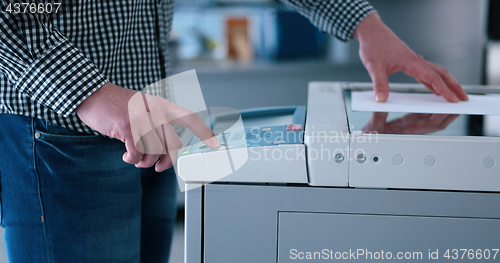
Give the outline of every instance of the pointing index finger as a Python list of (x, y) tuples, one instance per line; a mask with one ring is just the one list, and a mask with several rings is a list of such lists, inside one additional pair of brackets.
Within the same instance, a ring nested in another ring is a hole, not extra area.
[(172, 103), (171, 102), (167, 108), (167, 116), (169, 116), (168, 120), (170, 124), (186, 127), (189, 129), (208, 146), (212, 148), (216, 148), (220, 147), (220, 143), (212, 131), (199, 116), (195, 113)]

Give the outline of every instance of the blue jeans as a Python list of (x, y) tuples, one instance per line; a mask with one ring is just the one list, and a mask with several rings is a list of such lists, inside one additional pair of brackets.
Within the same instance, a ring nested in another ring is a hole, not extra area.
[(80, 133), (34, 118), (8, 114), (0, 114), (0, 170), (1, 224), (5, 229), (5, 238), (9, 262), (22, 262), (50, 263), (57, 262), (104, 262), (108, 263), (137, 262), (168, 262), (172, 235), (176, 214), (176, 178), (173, 169), (160, 174), (151, 169), (139, 169), (122, 161), (122, 156), (125, 151), (124, 144), (118, 140)]

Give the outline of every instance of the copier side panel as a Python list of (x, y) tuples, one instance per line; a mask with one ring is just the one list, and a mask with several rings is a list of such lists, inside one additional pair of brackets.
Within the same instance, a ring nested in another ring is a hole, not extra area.
[[(392, 190), (339, 188), (306, 187), (255, 185), (210, 184), (205, 186), (204, 233), (204, 263), (232, 263), (277, 262), (279, 223), (280, 213), (310, 213), (315, 215), (328, 214), (347, 214), (355, 216), (370, 215), (382, 224), (388, 224), (390, 216), (399, 216), (401, 224), (415, 222), (415, 226), (420, 224), (418, 218), (427, 217), (478, 219), (474, 224), (485, 237), (492, 237), (487, 232), (493, 225), (499, 230), (497, 222), (500, 218), (500, 210), (496, 209), (500, 203), (500, 194), (486, 193)], [(450, 229), (436, 229), (436, 235), (442, 236), (442, 241), (453, 245), (457, 235), (448, 235)], [(309, 227), (316, 221), (298, 218), (299, 223), (293, 223), (293, 228)], [(463, 230), (457, 229), (457, 234), (476, 239), (474, 235), (468, 234), (470, 227)], [(313, 242), (310, 238), (321, 238), (321, 232), (318, 236), (295, 239), (302, 244)], [(415, 230), (412, 237), (423, 241), (427, 239), (428, 235), (421, 235)], [(365, 235), (377, 243), (376, 231)], [(420, 225), (422, 226), (434, 227), (434, 221)], [(494, 219), (496, 223), (490, 223), (482, 219)], [(390, 233), (396, 237), (403, 234)], [(489, 246), (499, 245), (498, 241)], [(286, 228), (290, 231), (301, 230)], [(325, 222), (330, 222), (329, 216)], [(460, 227), (465, 224), (454, 225)], [(324, 220), (318, 216), (318, 220)]]
[(495, 256), (496, 252), (500, 243), (500, 219), (435, 217), (388, 215), (321, 213), (301, 213), (279, 212), (278, 245), (278, 263), (296, 262), (309, 259), (322, 261), (341, 260), (348, 260), (358, 262), (391, 262), (395, 260), (424, 261), (422, 262), (452, 260), (455, 256), (454, 249), (458, 250), (456, 259), (461, 263), (462, 249), (467, 249), (463, 261), (472, 261), (489, 257), (490, 262), (500, 262), (500, 253)]

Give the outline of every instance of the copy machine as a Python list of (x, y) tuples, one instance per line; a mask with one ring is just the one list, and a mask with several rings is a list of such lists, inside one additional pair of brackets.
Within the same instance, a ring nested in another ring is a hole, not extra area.
[[(260, 262), (287, 262), (325, 260), (349, 260), (359, 262), (404, 260), (427, 261), (500, 261), (500, 218), (500, 138), (485, 136), (472, 129), (479, 116), (457, 115), (438, 115), (441, 122), (432, 123), (430, 114), (390, 113), (387, 122), (376, 113), (351, 111), (351, 91), (372, 90), (372, 83), (311, 82), (309, 88), (307, 108), (303, 106), (267, 108), (244, 111), (239, 115), (223, 113), (211, 118), (221, 144), (219, 149), (209, 149), (195, 137), (179, 158), (177, 164), (177, 174), (190, 186), (186, 194), (185, 263)], [(420, 93), (428, 92), (423, 86), (415, 84), (391, 84), (391, 92)], [(486, 86), (465, 86), (467, 93), (490, 94), (500, 93), (500, 88)], [(405, 131), (394, 129), (394, 125), (407, 125)]]

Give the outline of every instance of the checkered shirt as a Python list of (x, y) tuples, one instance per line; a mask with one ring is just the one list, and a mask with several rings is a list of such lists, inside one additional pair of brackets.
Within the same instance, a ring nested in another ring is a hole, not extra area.
[[(55, 1), (15, 0), (2, 0), (0, 19), (0, 73), (0, 109), (0, 113), (18, 114), (44, 119), (64, 127), (91, 134), (98, 134), (82, 122), (75, 113), (76, 107), (108, 81), (125, 88), (139, 90), (168, 76), (171, 72), (168, 51), (168, 38), (172, 23), (174, 0), (79, 0), (63, 1), (57, 13), (37, 12), (31, 13), (29, 4), (26, 12), (15, 13), (17, 5), (22, 12), (25, 6), (23, 3), (43, 4), (44, 10), (49, 2), (55, 10)], [(358, 23), (369, 14), (376, 11), (364, 0), (283, 0), (284, 3), (292, 7), (305, 16), (322, 31), (331, 34), (344, 41), (349, 40)], [(172, 99), (167, 92), (167, 99)]]

